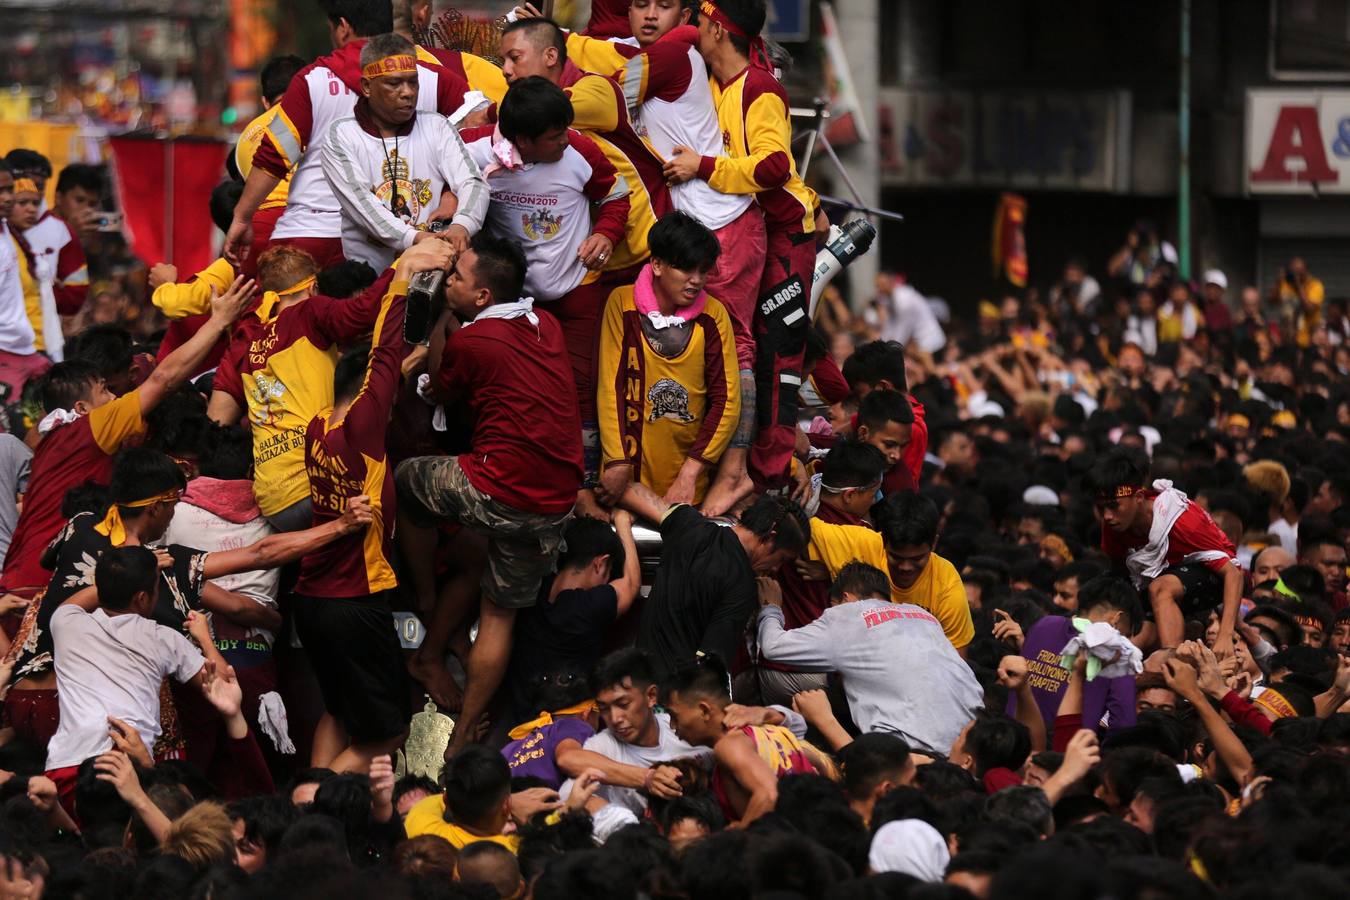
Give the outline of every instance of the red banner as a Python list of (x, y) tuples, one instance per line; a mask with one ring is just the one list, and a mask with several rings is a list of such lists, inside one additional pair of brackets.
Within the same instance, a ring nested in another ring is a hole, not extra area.
[(148, 265), (168, 261), (189, 275), (205, 268), (215, 259), (214, 227), (209, 214), (209, 196), (223, 175), (227, 147), (223, 142), (201, 139), (166, 139), (124, 136), (111, 138), (112, 163), (124, 219), (124, 232), (133, 252)]

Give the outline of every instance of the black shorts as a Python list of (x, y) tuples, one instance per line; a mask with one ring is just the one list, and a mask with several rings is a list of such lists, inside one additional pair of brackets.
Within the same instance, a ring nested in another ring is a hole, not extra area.
[(359, 598), (319, 598), (296, 594), (293, 609), (297, 633), (317, 678), (327, 712), (340, 721), (354, 743), (372, 743), (398, 737), (407, 727), (411, 712), (408, 681), (392, 614), (383, 596)]
[[(1223, 603), (1223, 579), (1221, 575), (1202, 563), (1196, 563), (1167, 567), (1158, 577), (1169, 575), (1177, 577), (1182, 585), (1183, 593), (1177, 602), (1184, 619), (1205, 622), (1210, 612)], [(1154, 621), (1151, 605), (1146, 602), (1146, 620)]]

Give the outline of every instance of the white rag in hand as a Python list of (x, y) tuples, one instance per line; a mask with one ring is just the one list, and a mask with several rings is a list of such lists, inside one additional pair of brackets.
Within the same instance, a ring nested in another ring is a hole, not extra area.
[(1086, 680), (1091, 681), (1100, 676), (1110, 678), (1139, 674), (1142, 670), (1142, 655), (1139, 649), (1112, 626), (1103, 622), (1093, 623), (1081, 618), (1071, 620), (1080, 633), (1071, 639), (1061, 651), (1061, 667), (1072, 671), (1078, 654), (1085, 650), (1088, 654)]
[(277, 751), (283, 754), (292, 755), (296, 754), (296, 749), (288, 734), (288, 719), (283, 700), (279, 693), (273, 691), (260, 695), (259, 702), (258, 725), (262, 731), (272, 742)]
[(430, 375), (425, 373), (418, 376), (417, 387), (417, 394), (425, 402), (434, 407), (432, 423), (433, 430), (440, 432), (447, 432), (447, 419), (444, 407), (436, 401), (430, 385)]

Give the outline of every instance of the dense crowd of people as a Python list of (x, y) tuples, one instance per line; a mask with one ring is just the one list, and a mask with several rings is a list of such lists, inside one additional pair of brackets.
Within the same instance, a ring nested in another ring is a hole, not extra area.
[(323, 0), (335, 50), (315, 61), (278, 57), (260, 73), (265, 112), (245, 128), (209, 212), (224, 235), (223, 256), (195, 275), (156, 263), (147, 286), (169, 325), (152, 348), (92, 307), (84, 250), (98, 215), (98, 170), (60, 171), (52, 209), (43, 201), (52, 166), (33, 150), (13, 150), (0, 165), (0, 380), (8, 390), (0, 446), (0, 897), (657, 897), (1162, 898), (1339, 896), (1350, 872), (1350, 467), (1350, 318), (1299, 258), (1270, 290), (1234, 290), (1216, 269), (1189, 283), (1154, 226), (1139, 222), (1111, 260), (1069, 262), (1056, 284), (981, 301), (968, 325), (894, 273), (856, 311), (831, 291), (810, 320), (811, 268), (830, 221), (795, 169), (777, 51), (764, 44), (765, 0), (595, 0), (587, 31), (570, 34), (526, 4), (501, 29), (500, 63), (431, 44), (427, 0)]

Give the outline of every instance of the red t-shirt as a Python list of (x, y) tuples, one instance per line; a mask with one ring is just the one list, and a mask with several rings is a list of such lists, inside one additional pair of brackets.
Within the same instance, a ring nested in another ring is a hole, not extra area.
[(566, 513), (574, 504), (583, 479), (581, 428), (571, 367), (558, 321), (546, 311), (536, 310), (537, 328), (525, 316), (512, 319), (483, 318), (455, 332), (447, 342), (435, 388), (444, 396), (464, 399), (473, 416), (472, 450), (458, 458), (461, 466), (474, 488), (519, 511), (549, 515)]
[[(1237, 556), (1234, 546), (1205, 510), (1192, 501), (1187, 500), (1185, 510), (1178, 518), (1168, 535), (1168, 547), (1165, 557), (1168, 567), (1180, 565), (1192, 554), (1220, 550), (1227, 556), (1198, 562), (1220, 573)], [(1123, 563), (1129, 552), (1146, 544), (1148, 539), (1121, 534), (1103, 526), (1101, 548), (1114, 562)], [(1156, 500), (1156, 493), (1150, 491), (1150, 496)]]
[(88, 480), (106, 484), (111, 474), (112, 456), (127, 439), (145, 432), (145, 422), (141, 415), (139, 391), (131, 391), (69, 424), (58, 426), (41, 440), (32, 458), (28, 491), (5, 558), (0, 584), (5, 591), (46, 587), (52, 573), (39, 562), (43, 553), (68, 520), (59, 512), (66, 493)]
[(305, 433), (305, 461), (316, 526), (343, 516), (348, 498), (362, 494), (369, 495), (374, 519), (366, 529), (346, 536), (305, 556), (295, 592), (314, 597), (365, 597), (398, 586), (392, 565), (394, 524), (396, 519), (394, 483), (386, 452), (385, 436), (391, 410), (399, 394), (401, 364), (409, 348), (403, 339), (401, 325), (405, 309), (406, 282), (393, 282), (383, 299), (372, 337), (372, 350), (362, 387), (339, 425), (329, 426), (330, 409), (312, 418)]
[(590, 16), (587, 27), (583, 33), (590, 37), (603, 39), (614, 38), (629, 38), (633, 36), (628, 16), (630, 0), (592, 0)]

